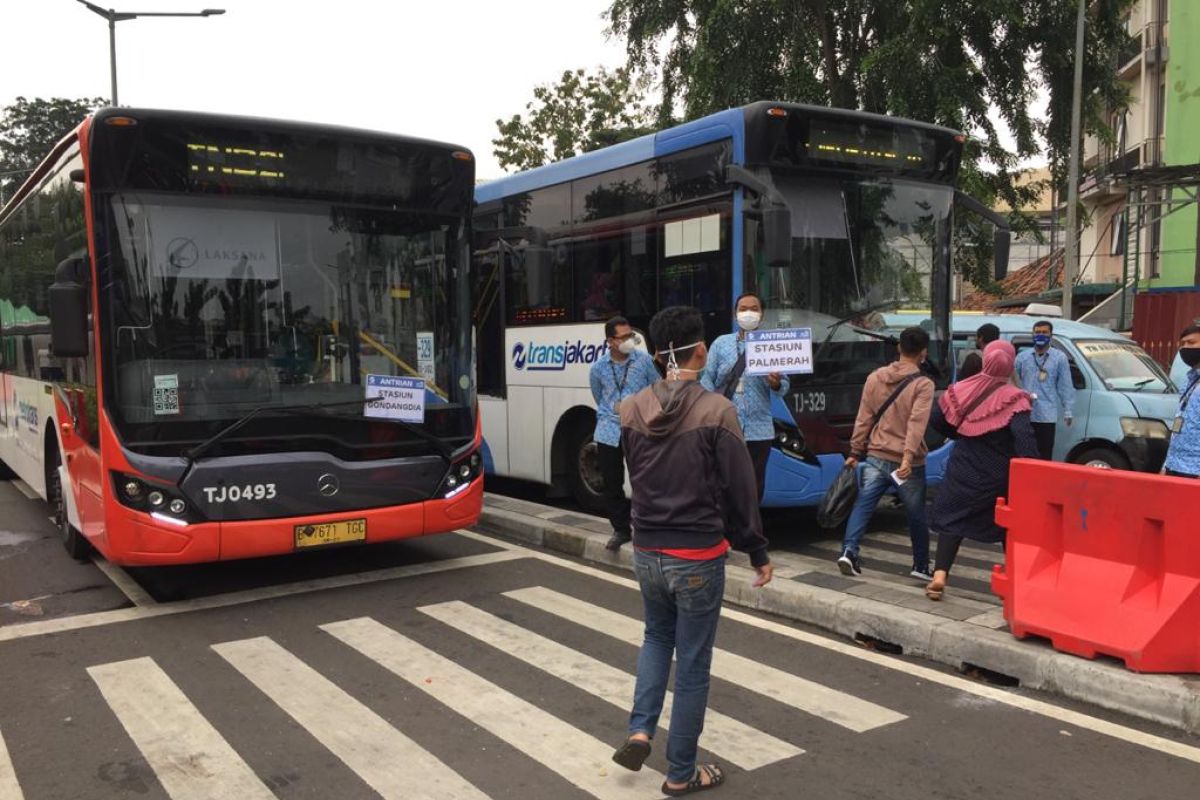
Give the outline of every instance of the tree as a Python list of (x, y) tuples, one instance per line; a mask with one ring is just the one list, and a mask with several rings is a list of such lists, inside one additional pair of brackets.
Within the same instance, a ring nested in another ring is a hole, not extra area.
[[(1015, 184), (1014, 171), (1021, 160), (1047, 151), (1058, 182), (1066, 176), (1076, 0), (613, 0), (607, 14), (612, 33), (625, 39), (630, 70), (655, 76), (663, 92), (657, 115), (662, 122), (680, 112), (687, 119), (761, 99), (802, 102), (885, 113), (941, 124), (970, 134), (961, 180), (964, 190), (988, 204), (1001, 197), (1014, 209), (1032, 204), (1041, 186)], [(1112, 138), (1103, 114), (1126, 100), (1113, 66), (1130, 41), (1122, 21), (1133, 0), (1093, 0), (1085, 54), (1084, 131)], [(989, 284), (981, 257), (965, 270), (977, 283)], [(1038, 87), (1049, 91), (1049, 118), (1037, 118)], [(1016, 145), (1011, 150), (1003, 145), (1002, 128), (1008, 129)], [(1017, 213), (1012, 220), (1017, 231), (1032, 221)]]
[(35, 168), (61, 138), (72, 130), (88, 113), (108, 103), (102, 98), (83, 98), (79, 99), (55, 98), (50, 99), (17, 97), (14, 103), (0, 110), (0, 196), (10, 197), (26, 178), (29, 170)]
[(557, 83), (537, 86), (534, 90), (534, 99), (526, 104), (526, 115), (514, 115), (508, 120), (496, 120), (499, 137), (493, 140), (494, 153), (503, 169), (524, 170), (619, 142), (649, 132), (651, 117), (644, 100), (644, 82), (633, 79), (630, 69), (622, 68), (610, 71), (602, 67), (590, 75), (583, 69), (565, 71)]

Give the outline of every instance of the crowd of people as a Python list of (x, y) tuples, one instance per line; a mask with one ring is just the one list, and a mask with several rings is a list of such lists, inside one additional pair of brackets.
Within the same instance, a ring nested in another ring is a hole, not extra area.
[[(597, 408), (596, 434), (611, 525), (610, 551), (632, 540), (634, 568), (643, 598), (645, 628), (627, 734), (612, 759), (627, 769), (638, 771), (650, 754), (674, 659), (676, 667), (666, 756), (669, 768), (661, 792), (671, 797), (722, 786), (726, 775), (718, 764), (697, 764), (698, 741), (706, 712), (713, 645), (724, 592), (726, 555), (731, 548), (748, 553), (758, 588), (772, 581), (773, 571), (759, 511), (773, 432), (770, 397), (788, 391), (787, 375), (746, 375), (745, 334), (762, 324), (762, 299), (748, 293), (735, 302), (738, 331), (705, 343), (703, 318), (698, 310), (680, 305), (661, 310), (649, 324), (654, 356), (637, 349), (638, 335), (626, 319), (614, 317), (604, 327), (609, 351), (592, 366), (591, 385)], [(845, 574), (861, 574), (860, 542), (878, 502), (892, 485), (906, 509), (913, 556), (912, 577), (922, 580), (929, 600), (941, 600), (962, 541), (1003, 542), (1004, 531), (994, 523), (995, 498), (1008, 494), (1008, 463), (1014, 458), (1052, 458), (1056, 423), (1072, 424), (1074, 393), (1068, 359), (1053, 347), (1053, 325), (1047, 320), (1033, 325), (1033, 348), (1019, 355), (994, 325), (982, 325), (955, 382), (935, 401), (934, 383), (921, 369), (928, 355), (929, 335), (917, 326), (900, 333), (897, 360), (872, 372), (864, 386), (846, 463), (859, 471), (859, 490), (847, 524), (838, 567)], [(1179, 354), (1191, 370), (1181, 394), (1163, 474), (1200, 480), (1200, 402), (1192, 402), (1200, 381), (1200, 324), (1182, 331)], [(956, 443), (928, 515), (926, 509), (925, 436), (928, 426)], [(936, 555), (930, 564), (930, 530), (937, 535)], [(623, 489), (626, 465), (633, 490), (628, 500)]]

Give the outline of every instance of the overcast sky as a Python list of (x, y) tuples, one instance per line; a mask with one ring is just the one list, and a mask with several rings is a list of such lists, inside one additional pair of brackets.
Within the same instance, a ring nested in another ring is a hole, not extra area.
[[(122, 105), (235, 113), (342, 124), (454, 142), (469, 147), (477, 156), (479, 178), (503, 175), (491, 153), (496, 120), (522, 111), (536, 84), (552, 82), (567, 68), (623, 65), (622, 43), (605, 38), (602, 14), (611, 0), (195, 0), (94, 0), (98, 5), (120, 11), (197, 11), (207, 7), (226, 8), (226, 15), (206, 18), (140, 19), (117, 23), (118, 89)], [(0, 63), (0, 106), (9, 105), (15, 97), (109, 97), (108, 23), (73, 0), (0, 0), (0, 28), (5, 34)]]

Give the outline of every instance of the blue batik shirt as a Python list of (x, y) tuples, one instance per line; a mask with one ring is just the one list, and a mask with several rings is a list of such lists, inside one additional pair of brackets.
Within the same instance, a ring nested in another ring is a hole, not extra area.
[(1200, 368), (1193, 368), (1188, 373), (1188, 379), (1180, 399), (1180, 403), (1176, 416), (1176, 425), (1178, 432), (1172, 434), (1165, 464), (1167, 469), (1189, 475), (1200, 476)]
[(1058, 423), (1060, 414), (1066, 418), (1072, 418), (1075, 399), (1075, 394), (1068, 357), (1063, 353), (1052, 347), (1040, 354), (1034, 349), (1027, 349), (1018, 354), (1015, 365), (1015, 370), (1023, 390), (1037, 397), (1033, 400), (1031, 421), (1037, 423)]
[(634, 350), (623, 363), (614, 362), (610, 352), (606, 352), (592, 365), (590, 373), (590, 386), (596, 406), (596, 426), (593, 438), (597, 443), (617, 447), (620, 443), (620, 425), (618, 408), (621, 401), (635, 394), (660, 379), (651, 356), (644, 351)]
[[(774, 431), (771, 410), (771, 389), (765, 376), (750, 376), (743, 373), (741, 390), (734, 393), (731, 398), (736, 408), (744, 437), (748, 441), (774, 440)], [(711, 391), (721, 392), (739, 357), (745, 351), (745, 342), (732, 333), (718, 337), (710, 347), (707, 363), (701, 378), (702, 386)], [(781, 396), (789, 389), (789, 379), (785, 375), (781, 377), (780, 387), (773, 392)]]

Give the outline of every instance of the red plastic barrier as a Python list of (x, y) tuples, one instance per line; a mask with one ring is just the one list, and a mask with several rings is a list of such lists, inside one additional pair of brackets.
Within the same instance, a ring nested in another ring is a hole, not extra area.
[(1007, 529), (1006, 566), (993, 568), (992, 590), (1004, 600), (1004, 615), (1014, 636), (1038, 635), (1050, 639), (1056, 649), (1091, 659), (1099, 652), (1117, 657), (1138, 672), (1200, 672), (1200, 481), (1021, 459), (1012, 462), (1009, 499), (997, 502), (996, 523)]

